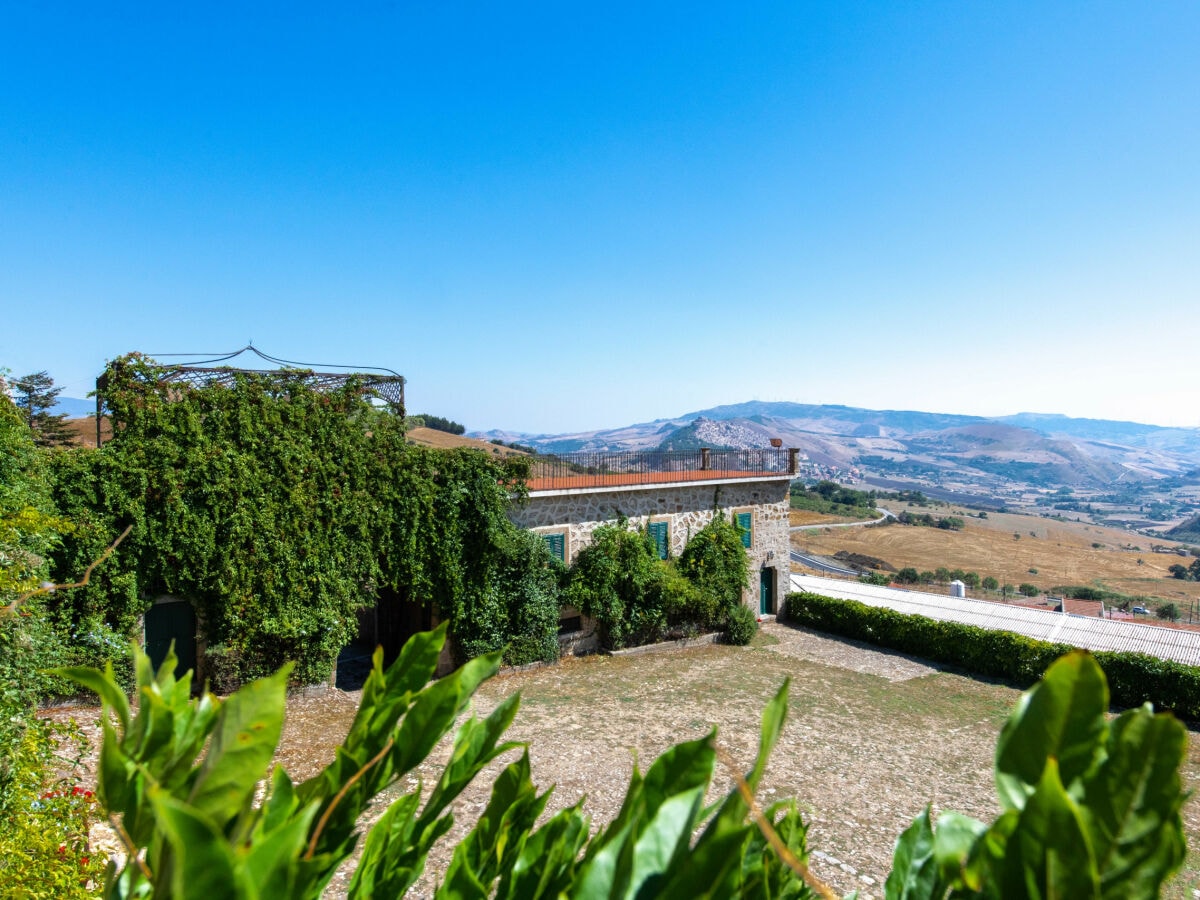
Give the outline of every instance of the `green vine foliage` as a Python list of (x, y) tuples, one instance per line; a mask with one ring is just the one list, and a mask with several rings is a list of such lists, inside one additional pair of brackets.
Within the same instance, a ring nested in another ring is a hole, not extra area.
[(729, 616), (734, 609), (742, 605), (742, 593), (748, 584), (749, 574), (749, 563), (738, 526), (718, 511), (711, 521), (690, 538), (678, 561), (680, 571), (701, 589), (713, 595), (717, 600), (723, 616)]
[[(731, 606), (726, 585), (719, 577), (694, 577), (740, 569), (744, 581), (748, 561), (737, 531), (733, 528), (734, 544), (715, 545), (709, 528), (698, 533), (685, 549), (680, 565), (658, 558), (653, 541), (645, 528), (630, 529), (623, 518), (614, 523), (596, 527), (590, 544), (578, 554), (569, 571), (563, 600), (597, 621), (602, 645), (611, 649), (636, 646), (669, 638), (693, 635), (701, 631), (727, 628), (731, 611), (740, 605), (740, 588)], [(681, 562), (691, 551), (694, 559), (715, 559), (708, 569), (696, 564), (685, 570)], [(737, 559), (724, 559), (722, 548), (733, 550)], [(693, 545), (699, 538), (703, 546), (693, 552)]]
[[(114, 423), (114, 438), (100, 449), (77, 448), (59, 456), (55, 468), (56, 497), (61, 511), (79, 526), (55, 560), (59, 573), (81, 572), (127, 524), (134, 530), (84, 589), (72, 593), (58, 611), (64, 627), (87, 631), (102, 625), (127, 635), (155, 595), (169, 592), (195, 604), (205, 639), (237, 654), (244, 676), (264, 675), (291, 661), (294, 680), (305, 684), (328, 678), (340, 649), (354, 638), (357, 612), (387, 587), (398, 598), (432, 605), (449, 626), (464, 656), (504, 648), (516, 639), (522, 653), (549, 656), (557, 618), (546, 611), (553, 603), (537, 591), (546, 561), (524, 551), (505, 512), (513, 494), (521, 495), (527, 468), (520, 459), (495, 460), (476, 451), (423, 449), (405, 443), (403, 418), (373, 408), (352, 381), (336, 392), (315, 392), (298, 373), (238, 374), (234, 385), (197, 387), (159, 383), (160, 366), (134, 354), (109, 364), (104, 397)], [(518, 584), (538, 602), (536, 613), (514, 615), (500, 581)]]

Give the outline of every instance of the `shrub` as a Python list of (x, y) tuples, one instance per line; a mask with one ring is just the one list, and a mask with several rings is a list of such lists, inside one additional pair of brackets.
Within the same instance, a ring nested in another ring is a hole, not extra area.
[(728, 619), (727, 639), (728, 643), (740, 646), (748, 645), (753, 638), (758, 628), (757, 618), (753, 610), (745, 604), (741, 604), (732, 610)]
[(558, 657), (559, 583), (561, 564), (551, 556), (547, 544), (539, 535), (518, 528), (498, 534), (497, 556), (492, 574), (478, 595), (464, 599), (451, 626), (461, 636), (455, 646), (460, 662), (497, 650), (503, 650), (505, 664), (514, 665), (553, 660)]
[(656, 640), (666, 627), (666, 611), (663, 607), (664, 597), (660, 584), (662, 563), (655, 554), (653, 542), (645, 531), (630, 531), (622, 517), (617, 523), (602, 525), (594, 530), (591, 543), (578, 554), (570, 569), (563, 601), (596, 620), (601, 644), (610, 649), (618, 649)]
[(742, 593), (748, 584), (749, 564), (739, 530), (734, 523), (718, 512), (711, 521), (690, 538), (678, 561), (679, 570), (702, 590), (712, 594), (726, 613), (741, 605)]
[(657, 593), (659, 597), (657, 604), (665, 611), (668, 636), (678, 637), (691, 636), (699, 633), (724, 627), (726, 612), (715, 595), (700, 588), (671, 565), (663, 565), (660, 570), (658, 578), (651, 584), (650, 590)]
[[(1023, 687), (1040, 677), (1054, 660), (1075, 648), (1068, 645), (1045, 642), (1004, 631), (995, 631), (948, 621), (940, 621), (869, 606), (856, 601), (830, 598), (810, 593), (792, 593), (785, 602), (789, 621), (819, 630), (866, 641), (939, 662), (950, 664), (978, 674), (1004, 679)], [(1148, 702), (1188, 720), (1200, 721), (1200, 668), (1137, 653), (1098, 652), (1094, 656), (1109, 679), (1114, 704), (1132, 708)]]
[(1180, 617), (1180, 612), (1178, 606), (1172, 601), (1158, 607), (1155, 614), (1162, 619), (1172, 621), (1177, 621)]
[(74, 723), (61, 725), (36, 718), (26, 722), (17, 741), (9, 746), (5, 760), (10, 779), (0, 809), (0, 896), (74, 898), (96, 896), (92, 886), (102, 884), (106, 860), (99, 854), (88, 852), (89, 829), (100, 813), (94, 793), (68, 778), (59, 778), (53, 773), (65, 761), (55, 754), (60, 746), (82, 756), (88, 744)]

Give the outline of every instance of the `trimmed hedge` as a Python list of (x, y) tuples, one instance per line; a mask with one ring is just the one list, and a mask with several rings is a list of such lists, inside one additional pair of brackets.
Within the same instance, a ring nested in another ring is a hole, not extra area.
[[(1056, 658), (1076, 648), (1070, 645), (1046, 642), (1005, 631), (992, 630), (874, 607), (851, 600), (831, 598), (811, 593), (790, 593), (785, 606), (788, 621), (818, 630), (865, 641), (960, 668), (968, 671), (1009, 681), (1023, 688), (1033, 685)], [(1178, 718), (1200, 722), (1200, 668), (1137, 653), (1102, 651), (1093, 654), (1107, 677), (1112, 704), (1121, 707), (1134, 707), (1150, 701), (1157, 710), (1173, 712)]]

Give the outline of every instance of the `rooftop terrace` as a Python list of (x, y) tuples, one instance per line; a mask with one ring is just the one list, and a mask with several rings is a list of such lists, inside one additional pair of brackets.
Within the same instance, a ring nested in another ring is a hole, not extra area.
[(583, 489), (601, 489), (617, 487), (770, 478), (792, 478), (797, 473), (798, 450), (786, 448), (743, 450), (719, 450), (703, 448), (686, 451), (598, 452), (569, 453), (535, 458), (528, 483), (531, 492)]

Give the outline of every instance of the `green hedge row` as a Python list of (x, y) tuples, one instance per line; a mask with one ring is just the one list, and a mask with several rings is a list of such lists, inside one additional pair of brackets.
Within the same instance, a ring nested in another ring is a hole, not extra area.
[[(1041, 641), (1010, 632), (992, 630), (874, 607), (851, 600), (831, 598), (811, 593), (790, 593), (785, 608), (788, 621), (818, 630), (861, 640), (1027, 687), (1036, 682), (1055, 659), (1075, 648), (1069, 645)], [(1157, 710), (1169, 710), (1182, 719), (1200, 723), (1200, 668), (1137, 653), (1101, 651), (1093, 654), (1107, 676), (1112, 704), (1121, 707), (1136, 707), (1149, 700)]]

